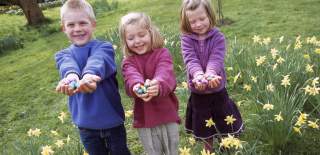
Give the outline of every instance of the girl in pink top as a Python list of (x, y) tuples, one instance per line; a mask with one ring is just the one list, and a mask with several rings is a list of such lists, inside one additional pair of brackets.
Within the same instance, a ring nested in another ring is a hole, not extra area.
[(176, 82), (171, 55), (167, 48), (163, 48), (164, 41), (156, 27), (151, 22), (150, 18), (143, 13), (130, 13), (122, 17), (119, 28), (124, 58), (122, 65), (122, 72), (124, 79), (127, 95), (134, 98), (134, 118), (133, 127), (138, 128), (139, 137), (147, 154), (152, 155), (164, 154), (171, 155), (178, 155), (178, 142), (179, 138), (178, 125), (180, 121), (178, 114), (178, 101), (174, 91), (176, 87)]

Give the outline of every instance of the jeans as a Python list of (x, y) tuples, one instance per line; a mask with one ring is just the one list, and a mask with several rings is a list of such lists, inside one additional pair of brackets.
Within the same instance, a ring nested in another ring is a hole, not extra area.
[(120, 124), (122, 125), (113, 128), (107, 129), (96, 130), (83, 128), (79, 127), (80, 138), (87, 152), (91, 155), (130, 155), (130, 152), (127, 146), (126, 137), (126, 133), (125, 128), (123, 124)]

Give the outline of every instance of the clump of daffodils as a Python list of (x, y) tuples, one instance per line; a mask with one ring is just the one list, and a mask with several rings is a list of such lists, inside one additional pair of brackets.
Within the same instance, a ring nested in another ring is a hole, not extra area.
[(237, 149), (242, 148), (242, 142), (237, 138), (236, 138), (232, 135), (228, 134), (228, 137), (222, 138), (221, 142), (220, 143), (220, 147), (227, 148), (225, 149), (230, 149), (232, 148)]

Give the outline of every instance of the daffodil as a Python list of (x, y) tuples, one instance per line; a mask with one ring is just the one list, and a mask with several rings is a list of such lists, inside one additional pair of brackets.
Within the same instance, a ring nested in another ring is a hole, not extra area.
[(212, 119), (213, 118), (209, 118), (211, 119), (205, 120), (206, 124), (206, 127), (209, 127), (210, 129), (210, 127), (215, 125), (215, 124)]
[(58, 136), (58, 132), (55, 130), (51, 130), (51, 132), (54, 136)]
[(251, 91), (252, 89), (251, 85), (245, 84), (244, 83), (243, 89), (245, 89), (247, 91)]
[(188, 86), (187, 82), (182, 82), (182, 84), (181, 84), (184, 89), (187, 89), (188, 87)]
[(64, 119), (65, 119), (67, 114), (64, 112), (60, 112), (60, 115), (58, 117), (61, 122), (64, 123)]
[(69, 135), (68, 134), (66, 139), (67, 145), (71, 140), (71, 139)]
[(288, 87), (286, 86), (291, 85), (290, 82), (289, 76), (291, 75), (284, 75), (286, 76), (282, 76), (284, 77), (281, 81), (281, 85), (283, 85), (284, 87)]
[(315, 51), (315, 53), (320, 54), (320, 48), (316, 48)]
[(257, 83), (257, 77), (255, 76), (251, 76), (251, 80), (255, 83)]
[(267, 45), (271, 42), (271, 38), (269, 37), (265, 38), (264, 38), (262, 42), (266, 45)]
[(273, 71), (275, 71), (278, 65), (277, 63), (272, 66)]
[(242, 148), (242, 145), (240, 140), (229, 134), (228, 133), (228, 137), (224, 138), (223, 137), (219, 145), (221, 146), (219, 147), (223, 147), (228, 149), (234, 147), (236, 149)]
[(215, 155), (215, 153), (212, 153), (208, 150), (203, 149), (201, 152), (201, 155)]
[(253, 38), (252, 38), (254, 43), (259, 43), (261, 39), (259, 35), (254, 35)]
[(41, 133), (40, 129), (37, 128), (33, 130), (33, 135), (37, 137), (39, 137)]
[(272, 92), (274, 92), (274, 87), (272, 83), (268, 84), (266, 87), (267, 91)]
[(283, 117), (281, 115), (281, 111), (279, 114), (275, 115), (273, 116), (275, 116), (275, 120), (279, 122), (282, 121), (283, 121)]
[(262, 65), (265, 61), (266, 60), (266, 56), (261, 56), (258, 58), (256, 58), (256, 65), (258, 66)]
[(64, 144), (63, 140), (57, 140), (55, 144), (55, 146), (56, 144), (58, 148), (61, 148)]
[(273, 110), (274, 107), (275, 106), (269, 103), (263, 105), (263, 109), (267, 110), (270, 111), (268, 110)]
[(286, 60), (281, 57), (280, 56), (277, 60), (278, 65), (279, 64), (282, 64), (284, 62), (286, 62), (284, 61)]
[(318, 83), (319, 85), (319, 77), (314, 78), (312, 81), (312, 85), (315, 87)]
[(113, 45), (113, 49), (116, 50), (117, 49), (117, 45)]
[(226, 121), (227, 125), (231, 124), (231, 126), (234, 122), (235, 121), (237, 120), (234, 118), (233, 119), (233, 115), (229, 115), (231, 116), (225, 116), (227, 117), (223, 120)]
[(281, 44), (283, 42), (284, 38), (284, 36), (281, 36), (279, 39), (279, 43)]
[(234, 78), (233, 84), (234, 83), (235, 84), (241, 75), (241, 72), (239, 72)]
[(310, 55), (309, 54), (305, 54), (303, 55), (304, 59), (310, 59)]
[(293, 131), (300, 134), (301, 135), (302, 134), (301, 131), (301, 127), (293, 127)]
[(305, 68), (306, 72), (314, 73), (312, 72), (314, 72), (313, 67), (313, 65), (307, 64)]
[(319, 129), (319, 125), (317, 123), (318, 120), (314, 121), (316, 122), (310, 121), (308, 121), (308, 126), (315, 129)]
[(277, 49), (273, 48), (272, 48), (270, 52), (271, 54), (273, 59), (275, 59), (278, 54), (279, 51)]
[(54, 152), (51, 147), (52, 146), (45, 145), (47, 146), (42, 147), (41, 155), (52, 155)]
[(228, 71), (232, 71), (233, 69), (233, 67), (227, 67), (226, 70)]
[(194, 138), (193, 137), (189, 137), (191, 138), (188, 138), (189, 143), (193, 146), (196, 142)]
[(184, 148), (179, 148), (180, 154), (178, 155), (190, 155), (190, 148), (186, 148), (184, 145)]
[(131, 117), (133, 113), (133, 110), (129, 110), (125, 111), (125, 117)]
[(83, 155), (90, 155), (85, 151), (84, 150)]

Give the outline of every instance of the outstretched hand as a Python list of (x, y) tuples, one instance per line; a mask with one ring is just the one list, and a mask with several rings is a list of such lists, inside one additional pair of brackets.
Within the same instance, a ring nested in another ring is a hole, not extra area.
[(55, 90), (57, 91), (55, 92), (61, 93), (66, 95), (71, 96), (75, 93), (77, 92), (72, 88), (71, 88), (69, 84), (73, 81), (78, 82), (79, 80), (79, 78), (77, 74), (71, 73), (66, 76), (68, 77), (66, 77), (59, 81), (59, 82)]
[(79, 82), (79, 87), (75, 90), (76, 94), (78, 92), (87, 93), (91, 93), (96, 90), (97, 86), (97, 83), (101, 81), (101, 78), (99, 76), (91, 74), (85, 74), (81, 80)]
[(221, 76), (216, 75), (214, 76), (210, 76), (210, 78), (207, 77), (208, 81), (208, 87), (211, 88), (215, 88), (219, 87), (220, 83), (220, 82), (222, 78)]

